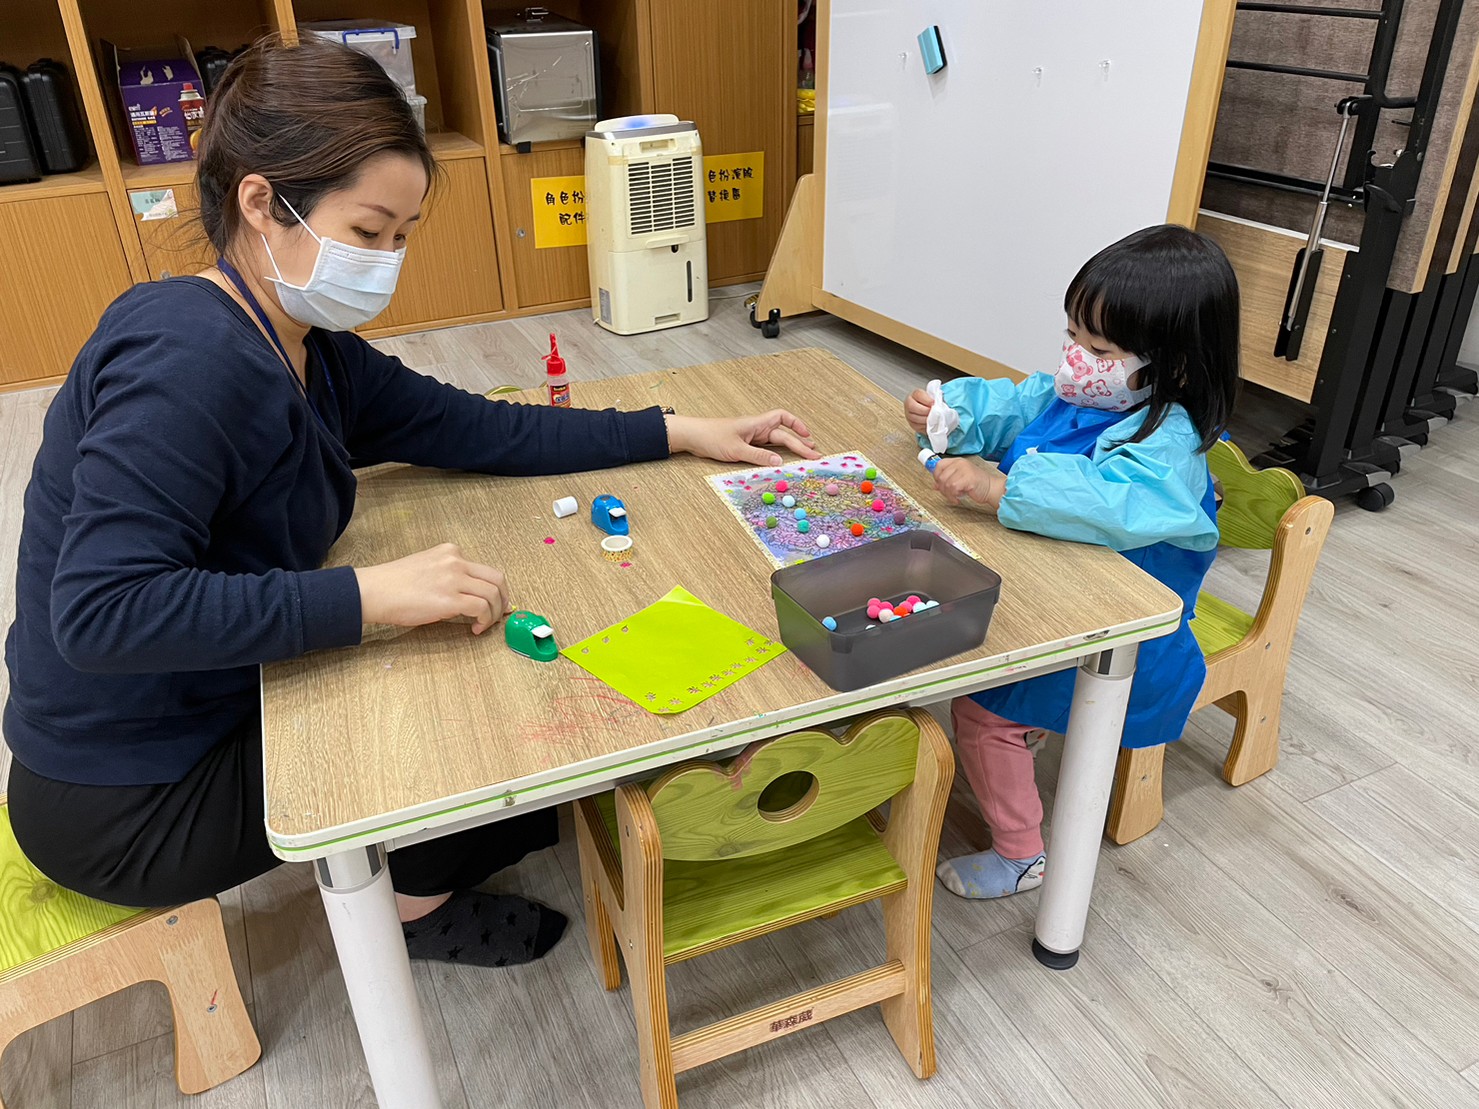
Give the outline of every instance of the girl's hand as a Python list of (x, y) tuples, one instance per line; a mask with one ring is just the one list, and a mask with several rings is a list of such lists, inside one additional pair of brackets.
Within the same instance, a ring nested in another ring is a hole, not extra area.
[(941, 459), (934, 471), (935, 487), (951, 505), (959, 505), (964, 497), (978, 506), (993, 512), (997, 510), (1006, 487), (1006, 477), (994, 466), (982, 467), (963, 457)]
[(464, 617), (473, 619), (473, 634), (482, 634), (512, 611), (508, 583), (503, 573), (491, 567), (467, 560), (456, 545), (447, 543), (398, 560), (366, 568), (355, 568), (360, 590), (363, 623), (412, 627)]
[(769, 447), (781, 447), (802, 458), (815, 460), (820, 458), (807, 425), (795, 415), (783, 410), (775, 410), (761, 415), (729, 418), (706, 418), (666, 415), (670, 452), (683, 452), (723, 462), (742, 462), (757, 465), (778, 466), (784, 459)]
[(905, 399), (904, 406), (906, 419), (911, 429), (918, 435), (925, 435), (928, 416), (934, 404), (933, 398), (924, 390), (916, 389)]

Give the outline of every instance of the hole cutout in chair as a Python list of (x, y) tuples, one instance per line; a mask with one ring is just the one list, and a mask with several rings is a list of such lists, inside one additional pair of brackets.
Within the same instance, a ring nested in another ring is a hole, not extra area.
[(797, 818), (810, 808), (818, 793), (818, 781), (815, 775), (807, 771), (793, 771), (781, 775), (772, 781), (761, 793), (757, 801), (757, 807), (765, 819), (777, 822), (783, 822)]

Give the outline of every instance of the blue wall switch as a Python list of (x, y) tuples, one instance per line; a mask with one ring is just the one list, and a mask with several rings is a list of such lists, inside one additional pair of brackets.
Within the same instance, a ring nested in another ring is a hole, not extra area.
[(947, 65), (938, 26), (932, 25), (918, 35), (918, 40), (926, 73), (932, 75), (943, 70)]

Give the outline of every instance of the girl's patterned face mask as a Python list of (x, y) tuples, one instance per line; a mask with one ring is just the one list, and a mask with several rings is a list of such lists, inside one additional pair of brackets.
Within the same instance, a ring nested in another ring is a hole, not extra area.
[(1147, 365), (1148, 361), (1136, 355), (1122, 360), (1100, 358), (1071, 340), (1064, 343), (1063, 359), (1055, 375), (1054, 384), (1056, 395), (1071, 405), (1114, 411), (1125, 411), (1147, 399), (1152, 391), (1150, 386), (1132, 390), (1128, 383), (1129, 377)]

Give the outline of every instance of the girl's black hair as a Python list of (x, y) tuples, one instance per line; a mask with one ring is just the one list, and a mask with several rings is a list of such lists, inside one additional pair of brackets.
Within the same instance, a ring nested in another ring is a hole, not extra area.
[(1065, 293), (1064, 309), (1075, 324), (1150, 362), (1140, 373), (1140, 385), (1152, 387), (1144, 422), (1129, 442), (1143, 441), (1161, 425), (1172, 404), (1184, 406), (1201, 436), (1201, 451), (1210, 450), (1228, 424), (1238, 390), (1240, 300), (1236, 276), (1222, 249), (1212, 239), (1179, 225), (1161, 225), (1140, 230), (1100, 251), (1080, 269)]

